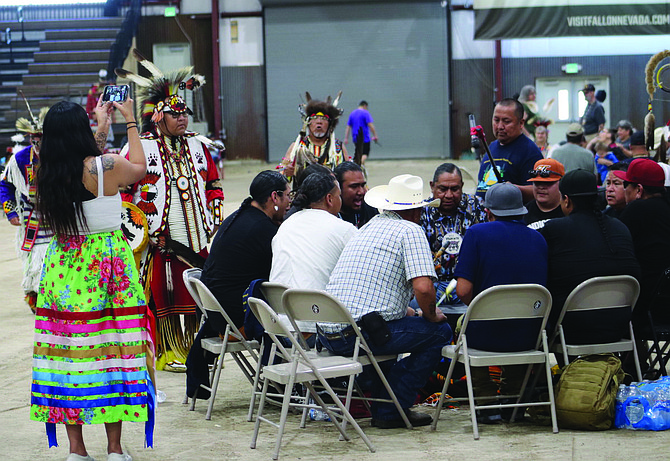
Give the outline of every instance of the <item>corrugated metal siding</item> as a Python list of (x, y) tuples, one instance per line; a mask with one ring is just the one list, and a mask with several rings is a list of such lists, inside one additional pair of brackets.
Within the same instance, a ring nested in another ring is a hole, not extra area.
[[(607, 120), (606, 125), (613, 128), (620, 119), (629, 119), (637, 129), (641, 129), (644, 125), (644, 118), (647, 113), (647, 106), (648, 96), (645, 89), (645, 66), (651, 56), (632, 56), (600, 56), (549, 58), (527, 58), (523, 59), (507, 58), (503, 59), (503, 86), (505, 97), (519, 92), (523, 85), (534, 84), (534, 78), (566, 76), (561, 70), (562, 65), (568, 63), (578, 63), (582, 65), (582, 69), (579, 75), (592, 76), (608, 76), (610, 90), (607, 98), (610, 108), (610, 114), (611, 120)], [(658, 102), (653, 104), (658, 127), (664, 124), (668, 115), (664, 109), (664, 104)], [(656, 94), (659, 98), (664, 97), (660, 89)]]
[(341, 105), (344, 112), (336, 131), (338, 139), (343, 136), (348, 115), (362, 99), (367, 100), (383, 147), (372, 146), (372, 158), (445, 157), (449, 152), (449, 137), (446, 48), (446, 12), (439, 2), (414, 3), (352, 4), (325, 6), (273, 8), (265, 8), (265, 37), (268, 110), (269, 159), (278, 162), (296, 136), (302, 123), (296, 108), (306, 90), (319, 100), (343, 90)]
[(452, 64), (452, 89), (453, 101), (452, 124), (453, 129), (452, 136), (454, 157), (459, 158), (463, 152), (470, 152), (470, 131), (468, 119), (468, 113), (475, 114), (476, 122), (483, 127), (489, 143), (494, 140), (491, 131), (491, 122), (493, 111), (495, 90), (494, 89), (494, 61), (490, 59), (471, 59), (469, 60), (455, 60)]
[(226, 133), (226, 159), (240, 159), (249, 158), (267, 160), (267, 145), (265, 107), (265, 94), (264, 68), (260, 66), (251, 66), (247, 67), (221, 67), (222, 106), (223, 124)]

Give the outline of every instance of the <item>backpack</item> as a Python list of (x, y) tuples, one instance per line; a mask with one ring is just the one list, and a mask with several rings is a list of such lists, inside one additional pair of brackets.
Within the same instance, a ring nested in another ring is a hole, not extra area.
[(613, 426), (617, 391), (624, 377), (621, 361), (612, 354), (595, 354), (581, 357), (572, 362), (565, 367), (555, 390), (556, 400), (556, 408), (559, 426), (567, 428), (586, 430), (607, 430)]

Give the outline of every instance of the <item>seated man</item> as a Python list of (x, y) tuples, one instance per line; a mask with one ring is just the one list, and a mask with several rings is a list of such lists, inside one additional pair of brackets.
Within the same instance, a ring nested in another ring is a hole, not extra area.
[(625, 192), (623, 187), (625, 174), (628, 167), (626, 163), (619, 162), (613, 164), (608, 167), (608, 171), (604, 185), (605, 185), (605, 195), (607, 206), (603, 213), (608, 216), (609, 216), (617, 219), (626, 206)]
[(339, 213), (340, 218), (352, 224), (357, 228), (361, 228), (364, 225), (373, 217), (379, 213), (378, 210), (365, 203), (364, 198), (367, 191), (366, 180), (361, 167), (354, 162), (348, 161), (337, 166), (333, 171), (339, 183), (342, 195), (342, 207)]
[(315, 173), (305, 179), (293, 201), (293, 206), (298, 210), (286, 220), (272, 240), (272, 251), (273, 257), (269, 280), (293, 288), (324, 290), (343, 249), (349, 240), (357, 233), (357, 229), (351, 224), (336, 217), (342, 205), (340, 188), (336, 179), (330, 174)]
[[(468, 305), (477, 294), (488, 288), (498, 285), (530, 283), (545, 285), (547, 272), (547, 244), (538, 232), (527, 227), (523, 222), (523, 217), (527, 212), (523, 204), (521, 191), (511, 183), (497, 183), (487, 190), (484, 202), (489, 222), (472, 226), (464, 238), (458, 263), (454, 274), (458, 281), (456, 289), (458, 296)], [(479, 367), (471, 368), (475, 395), (493, 396), (500, 392), (507, 395), (518, 394), (526, 369), (526, 365), (503, 366), (499, 386), (490, 378), (488, 368)], [(492, 423), (503, 419), (498, 409), (478, 412), (479, 421), (483, 423)], [(520, 340), (523, 331), (509, 332), (510, 340)], [(508, 350), (509, 344), (504, 344), (500, 350)], [(490, 350), (496, 351), (496, 344), (491, 344)]]
[[(389, 184), (372, 188), (365, 196), (366, 203), (386, 211), (376, 216), (347, 243), (327, 285), (327, 291), (341, 301), (350, 311), (354, 320), (358, 321), (366, 314), (377, 311), (386, 322), (391, 334), (390, 340), (383, 344), (369, 344), (375, 355), (411, 354), (400, 361), (384, 363), (389, 366), (386, 375), (389, 383), (413, 426), (423, 426), (432, 423), (430, 415), (411, 411), (418, 391), (427, 381), (436, 365), (440, 361), (442, 348), (451, 338), (451, 330), (440, 310), (435, 305), (435, 292), (433, 284), (435, 273), (428, 243), (418, 223), (422, 207), (426, 205), (437, 206), (440, 200), (434, 200), (428, 204), (424, 201), (423, 182), (419, 176), (402, 175), (392, 178)], [(331, 352), (342, 355), (351, 355), (356, 339), (349, 329), (339, 324), (319, 324), (319, 341)], [(374, 403), (372, 407), (372, 425), (382, 428), (404, 427), (404, 423), (393, 403)], [(418, 300), (423, 316), (408, 315), (408, 304), (413, 294)], [(380, 384), (373, 386), (373, 397), (389, 398), (385, 388)], [(370, 336), (364, 331), (365, 338), (369, 341)]]
[[(482, 201), (478, 196), (468, 194), (463, 192), (463, 180), (461, 170), (454, 163), (443, 163), (435, 170), (433, 179), (430, 183), (433, 198), (441, 200), (438, 207), (424, 207), (421, 214), (420, 223), (428, 240), (433, 255), (438, 281), (436, 285), (436, 293), (439, 302), (442, 298), (449, 283), (453, 278), (453, 272), (457, 262), (463, 238), (469, 228), (473, 225), (487, 220)], [(463, 305), (454, 292), (444, 298), (443, 304)], [(414, 300), (411, 305), (414, 309), (419, 307)]]
[[(670, 204), (664, 188), (665, 177), (663, 169), (659, 164), (648, 158), (635, 158), (630, 164), (624, 178), (624, 187), (627, 204), (619, 218), (630, 230), (637, 259), (641, 267), (640, 296), (634, 314), (634, 322), (639, 324), (639, 319), (646, 323), (646, 308), (650, 308), (657, 323), (670, 323), (670, 310), (665, 305), (649, 306), (656, 284), (664, 270), (670, 265), (670, 210)], [(630, 146), (633, 150), (635, 139)]]
[[(633, 243), (628, 230), (619, 220), (602, 215), (597, 206), (597, 184), (595, 174), (582, 170), (572, 170), (560, 182), (561, 206), (566, 216), (549, 221), (540, 231), (548, 244), (548, 277), (547, 286), (552, 295), (552, 309), (547, 327), (549, 334), (553, 333), (559, 315), (570, 292), (582, 282), (596, 276), (629, 275), (639, 278), (640, 269), (634, 253)], [(562, 322), (568, 344), (585, 344), (619, 341), (626, 333), (631, 313), (629, 309), (614, 314), (610, 313), (606, 317), (590, 312), (578, 312), (567, 314)]]
[(529, 180), (533, 185), (533, 193), (534, 199), (525, 205), (528, 211), (524, 218), (524, 223), (533, 229), (539, 230), (551, 219), (564, 216), (560, 205), (561, 196), (558, 185), (560, 180), (564, 174), (564, 169), (561, 163), (553, 159), (542, 159), (535, 163), (534, 168), (531, 172), (531, 177)]
[[(269, 277), (272, 258), (271, 243), (288, 208), (290, 188), (285, 176), (275, 171), (263, 171), (255, 177), (250, 186), (250, 197), (244, 200), (239, 209), (227, 218), (219, 229), (215, 237), (201, 275), (201, 280), (209, 289), (236, 326), (242, 330), (245, 314), (243, 310), (243, 293), (254, 279), (265, 279)], [(212, 313), (207, 318), (189, 352), (186, 363), (187, 369), (187, 394), (191, 398), (201, 383), (209, 384), (207, 362), (200, 342), (201, 338), (213, 337), (225, 332), (226, 325), (223, 317)], [(205, 389), (200, 389), (199, 398), (208, 398)]]
[(225, 220), (215, 236), (200, 279), (209, 289), (238, 328), (243, 325), (244, 318), (242, 294), (253, 280), (269, 278), (272, 256), (271, 243), (288, 208), (290, 189), (286, 177), (275, 171), (263, 171), (256, 176), (250, 186), (250, 197), (244, 200), (239, 209)]

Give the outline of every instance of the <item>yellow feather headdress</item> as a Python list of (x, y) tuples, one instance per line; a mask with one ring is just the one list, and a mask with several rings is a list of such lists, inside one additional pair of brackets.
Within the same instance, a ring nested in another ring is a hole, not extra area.
[(152, 62), (147, 59), (137, 50), (133, 48), (132, 52), (137, 62), (150, 72), (151, 77), (146, 78), (124, 69), (115, 69), (115, 73), (120, 77), (128, 79), (137, 85), (137, 97), (142, 109), (143, 130), (149, 130), (153, 124), (160, 122), (164, 112), (171, 112), (192, 114), (185, 101), (178, 93), (179, 90), (195, 90), (206, 83), (203, 75), (193, 74), (193, 67), (191, 66), (164, 73)]

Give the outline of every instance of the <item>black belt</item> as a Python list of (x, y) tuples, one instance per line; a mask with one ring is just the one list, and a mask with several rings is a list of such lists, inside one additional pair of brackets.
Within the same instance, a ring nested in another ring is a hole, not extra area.
[(341, 339), (357, 335), (352, 327), (349, 327), (339, 332), (334, 333), (330, 333), (320, 332), (323, 337), (328, 340), (334, 340)]

